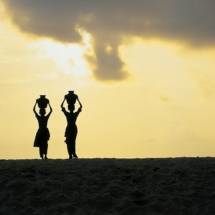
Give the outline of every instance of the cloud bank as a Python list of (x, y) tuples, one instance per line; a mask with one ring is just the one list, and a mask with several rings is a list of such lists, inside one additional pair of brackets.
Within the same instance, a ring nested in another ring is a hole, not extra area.
[(7, 13), (11, 16), (12, 20), (22, 31), (39, 36), (52, 38), (61, 42), (74, 43), (82, 43), (82, 37), (76, 28), (81, 28), (90, 33), (93, 39), (93, 46), (95, 54), (93, 73), (96, 78), (103, 81), (114, 80), (122, 80), (127, 78), (128, 74), (124, 69), (124, 63), (121, 59), (118, 50), (123, 38), (135, 36), (145, 38), (160, 38), (166, 40), (180, 41), (189, 45), (197, 47), (208, 46), (215, 46), (215, 30), (214, 26), (215, 20), (215, 15), (214, 11), (215, 5), (215, 0), (205, 0), (207, 1), (197, 0), (193, 1), (187, 0), (131, 0), (110, 0), (106, 1), (88, 0), (81, 0), (77, 1), (67, 0), (3, 0)]

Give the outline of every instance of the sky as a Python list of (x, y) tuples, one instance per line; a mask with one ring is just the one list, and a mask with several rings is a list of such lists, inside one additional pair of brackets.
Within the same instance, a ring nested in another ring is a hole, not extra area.
[(77, 121), (78, 131), (76, 146), (77, 153), (80, 158), (141, 158), (215, 156), (215, 83), (215, 31), (214, 27), (215, 17), (214, 10), (215, 2), (211, 0), (202, 1), (174, 0), (147, 1), (143, 0), (127, 0), (109, 1), (83, 0), (76, 1), (64, 0), (0, 0), (0, 124), (0, 159), (30, 159), (39, 158), (38, 148), (34, 148), (33, 144), (38, 124), (33, 112), (33, 107), (37, 98), (41, 95), (45, 95), (50, 101), (53, 111), (48, 123), (51, 136), (49, 143), (48, 158), (68, 158), (64, 136), (66, 125), (66, 120), (61, 110), (60, 105), (65, 95), (70, 90), (74, 90), (83, 105), (83, 110), (80, 114)]

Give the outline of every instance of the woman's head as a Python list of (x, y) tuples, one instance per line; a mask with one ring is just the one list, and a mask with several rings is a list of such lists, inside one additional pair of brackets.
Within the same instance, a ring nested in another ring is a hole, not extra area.
[(45, 108), (41, 108), (39, 111), (39, 112), (41, 116), (45, 116), (46, 112)]

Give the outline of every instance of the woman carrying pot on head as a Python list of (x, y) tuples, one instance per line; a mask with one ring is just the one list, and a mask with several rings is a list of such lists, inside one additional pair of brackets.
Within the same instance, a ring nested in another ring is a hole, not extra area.
[(48, 103), (50, 110), (48, 114), (46, 115), (45, 116), (46, 112), (45, 108), (40, 108), (39, 113), (39, 115), (36, 111), (36, 107), (37, 101), (34, 106), (33, 110), (38, 121), (39, 127), (38, 131), (37, 131), (34, 143), (34, 147), (39, 147), (39, 153), (41, 158), (44, 159), (48, 159), (47, 157), (48, 145), (48, 141), (50, 137), (50, 133), (48, 127), (47, 129), (48, 120), (52, 112), (52, 109), (49, 103)]
[(65, 135), (66, 139), (65, 141), (67, 145), (67, 150), (69, 155), (69, 159), (75, 158), (79, 158), (78, 157), (76, 153), (76, 139), (78, 131), (76, 123), (77, 118), (79, 114), (82, 110), (82, 105), (77, 96), (77, 100), (80, 106), (76, 112), (74, 112), (75, 108), (74, 104), (69, 104), (68, 107), (69, 112), (65, 110), (65, 109), (63, 106), (66, 98), (65, 97), (61, 105), (62, 111), (64, 114), (67, 120), (67, 126), (65, 131)]

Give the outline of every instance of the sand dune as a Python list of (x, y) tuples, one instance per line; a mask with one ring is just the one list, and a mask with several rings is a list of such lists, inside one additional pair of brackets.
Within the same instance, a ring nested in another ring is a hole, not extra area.
[(57, 160), (0, 160), (0, 215), (47, 215), (63, 215), (84, 214), (88, 215), (107, 214), (119, 214), (123, 215), (138, 214), (192, 215), (215, 214), (215, 158), (168, 158), (164, 159), (97, 159)]

